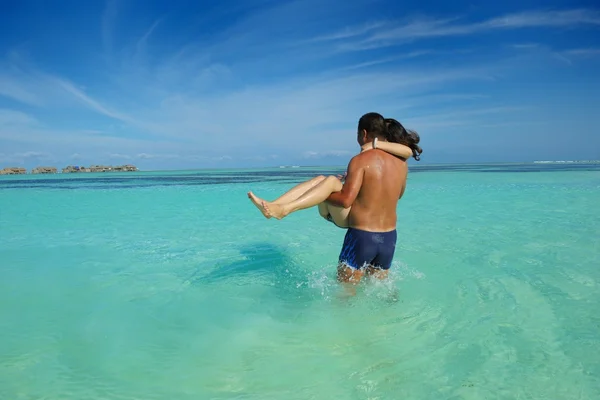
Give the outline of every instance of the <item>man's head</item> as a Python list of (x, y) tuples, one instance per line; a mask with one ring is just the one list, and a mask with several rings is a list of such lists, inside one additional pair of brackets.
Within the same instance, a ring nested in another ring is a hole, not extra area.
[(387, 138), (387, 133), (386, 122), (384, 118), (380, 113), (371, 112), (363, 115), (360, 119), (358, 125), (357, 139), (360, 146), (372, 141), (376, 138), (384, 140)]

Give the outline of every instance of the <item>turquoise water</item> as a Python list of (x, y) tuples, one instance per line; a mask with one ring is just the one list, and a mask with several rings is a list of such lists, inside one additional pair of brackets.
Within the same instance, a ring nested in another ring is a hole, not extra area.
[(412, 167), (406, 195), (399, 204), (398, 246), (390, 282), (364, 282), (355, 297), (345, 299), (335, 279), (336, 260), (345, 232), (322, 220), (315, 209), (301, 211), (281, 221), (265, 220), (246, 198), (248, 189), (272, 199), (292, 185), (319, 173), (335, 173), (340, 170), (292, 169), (30, 176), (12, 176), (0, 178), (0, 399), (10, 399), (479, 399), (599, 399), (600, 390), (600, 165), (525, 165)]

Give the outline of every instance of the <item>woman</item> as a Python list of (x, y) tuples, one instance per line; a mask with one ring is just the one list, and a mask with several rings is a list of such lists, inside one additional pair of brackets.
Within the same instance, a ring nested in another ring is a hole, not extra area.
[[(331, 193), (342, 191), (343, 178), (332, 176), (318, 176), (296, 186), (277, 199), (271, 202), (266, 201), (258, 197), (252, 192), (248, 192), (248, 197), (266, 218), (272, 218), (281, 219), (296, 211), (312, 207), (317, 205), (321, 216), (341, 228), (348, 228), (348, 216), (351, 208), (345, 208), (334, 206), (325, 202)], [(387, 141), (380, 141), (376, 140), (361, 147), (361, 152), (377, 148), (404, 159), (408, 159), (412, 156), (419, 161), (422, 149), (418, 146), (420, 139), (417, 133), (413, 131), (408, 131), (397, 121), (393, 119), (385, 119), (387, 130)]]

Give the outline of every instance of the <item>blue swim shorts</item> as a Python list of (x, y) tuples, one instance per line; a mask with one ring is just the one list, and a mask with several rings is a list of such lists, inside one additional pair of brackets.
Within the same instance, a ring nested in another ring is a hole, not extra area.
[(366, 266), (371, 266), (375, 268), (386, 270), (390, 268), (394, 256), (397, 237), (397, 230), (386, 232), (372, 232), (360, 230), (353, 228), (348, 228), (339, 257), (339, 262), (355, 269), (361, 269)]

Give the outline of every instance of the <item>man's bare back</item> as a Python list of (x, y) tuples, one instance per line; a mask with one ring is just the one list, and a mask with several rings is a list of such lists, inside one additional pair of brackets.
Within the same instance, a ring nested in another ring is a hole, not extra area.
[(353, 160), (358, 173), (363, 174), (361, 187), (352, 205), (349, 217), (349, 226), (361, 230), (373, 232), (387, 232), (396, 229), (397, 217), (397, 205), (405, 190), (408, 169), (405, 161), (381, 150), (374, 149), (360, 153)]

